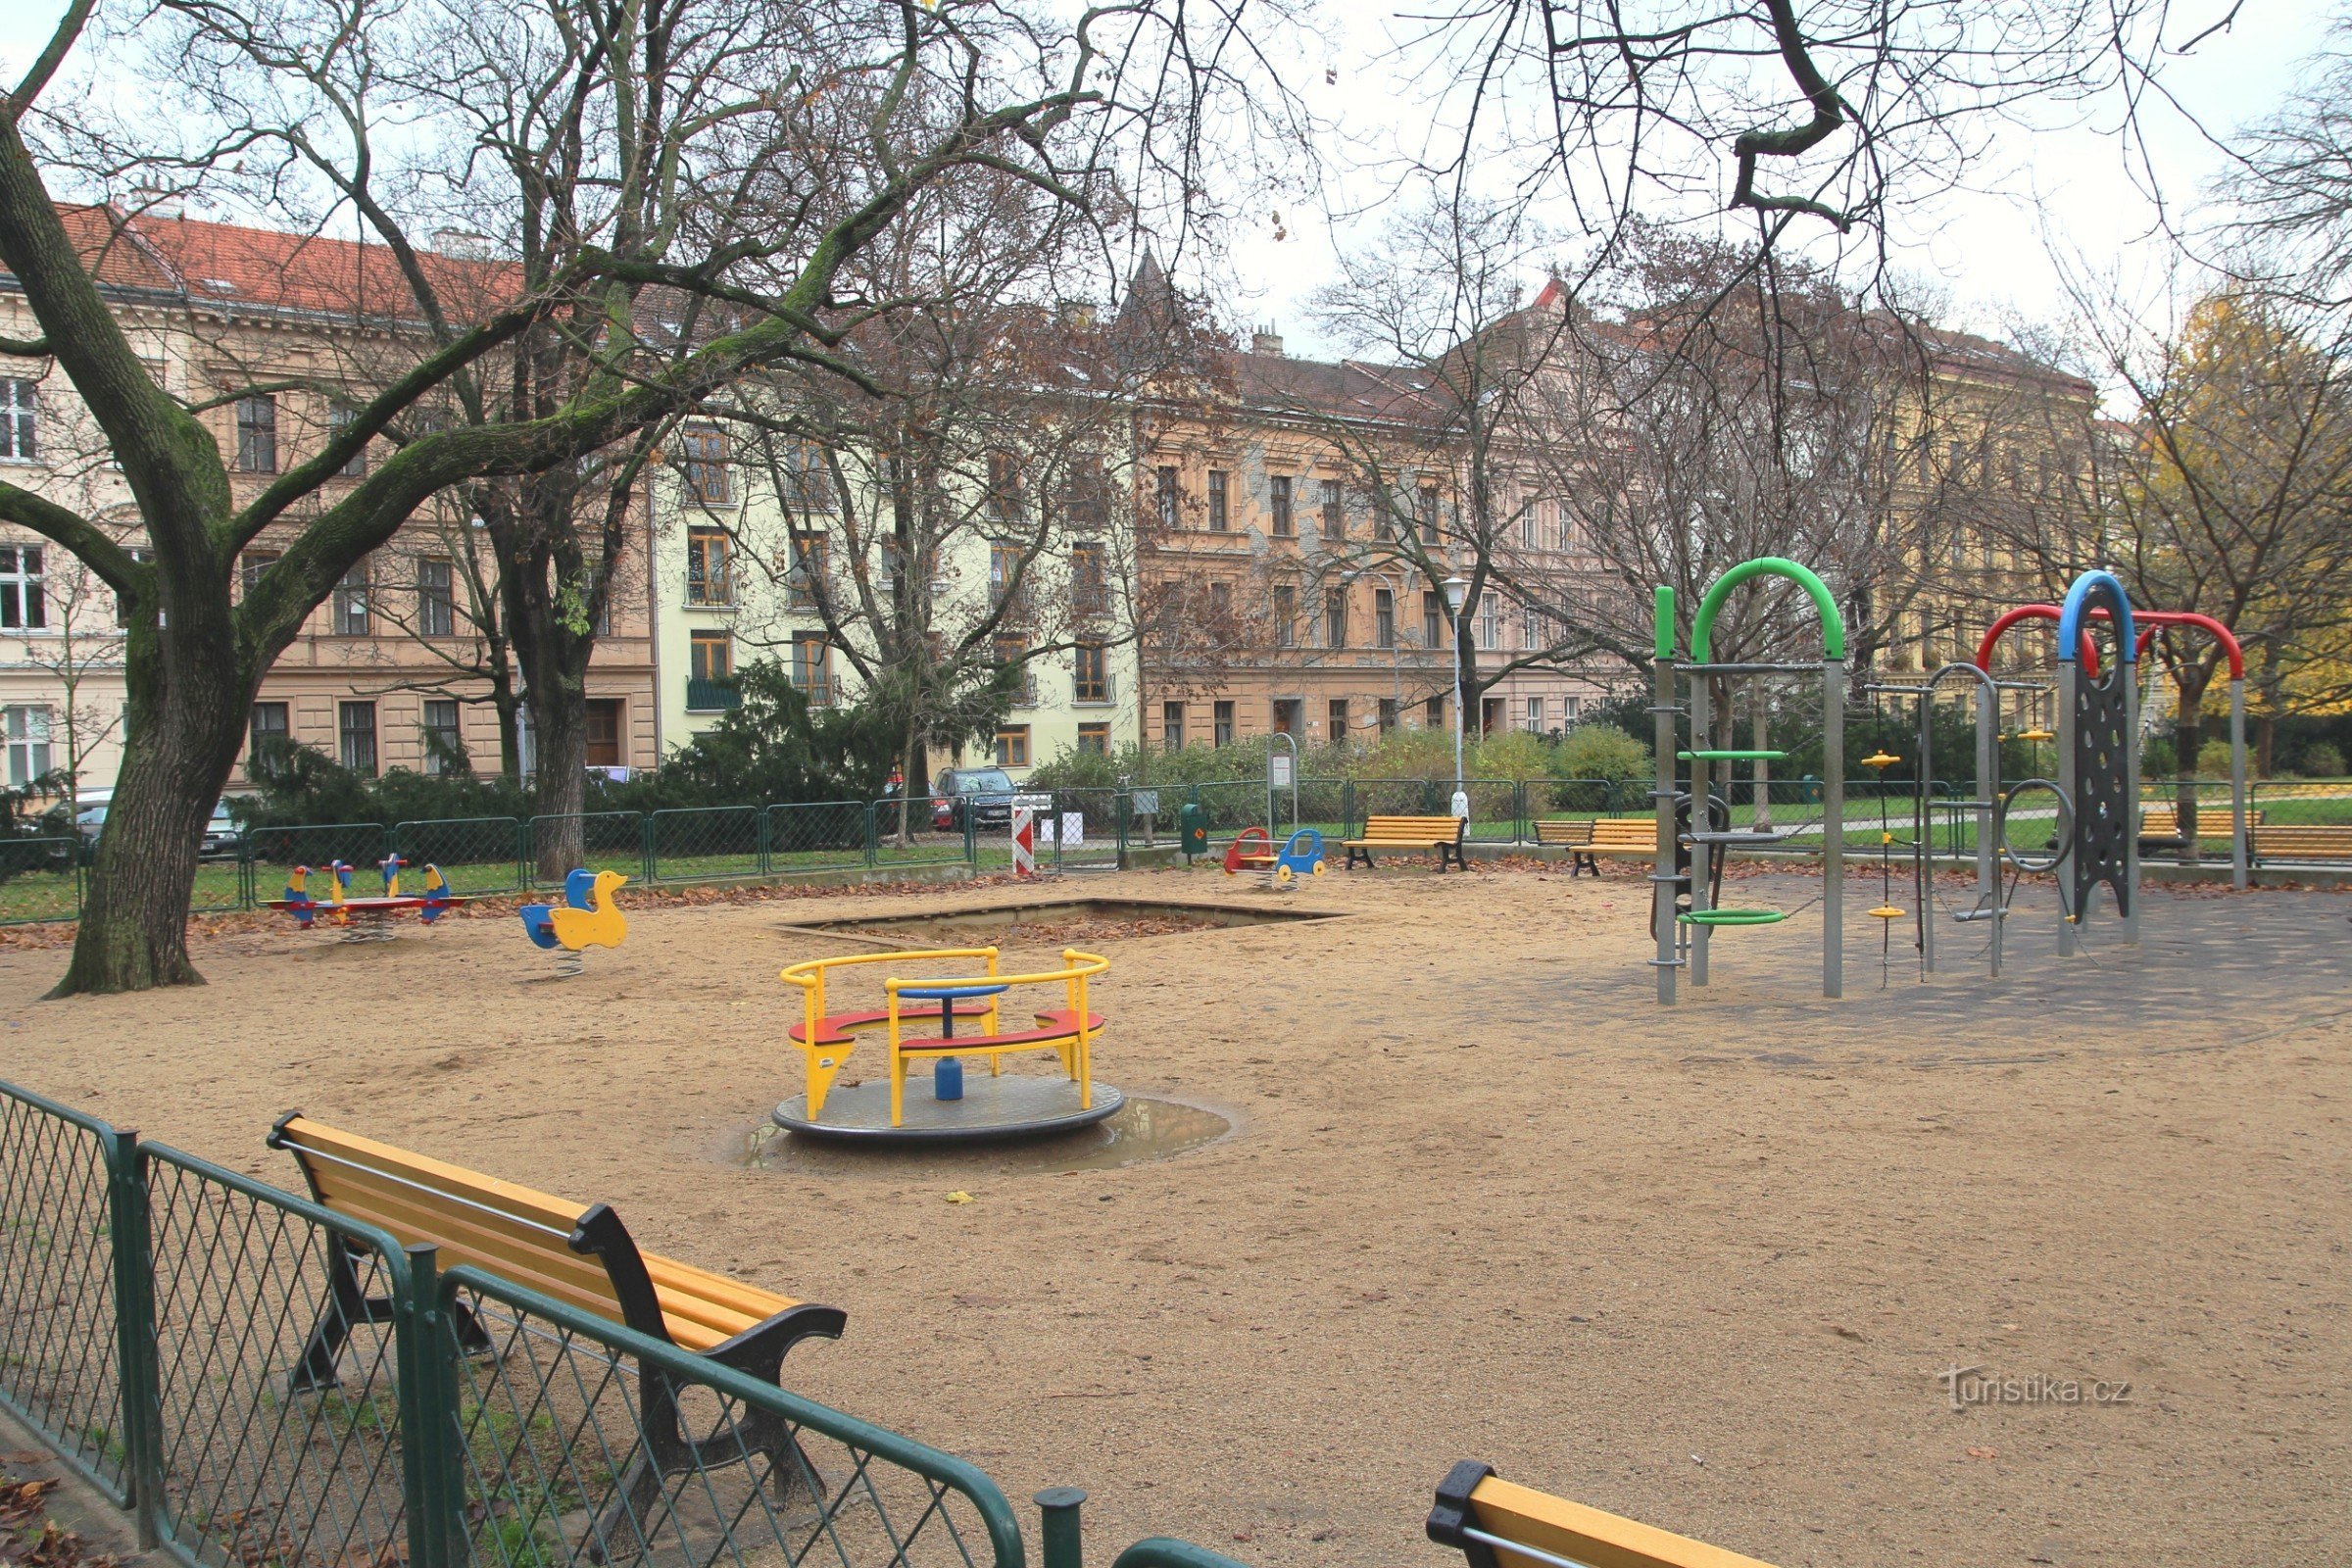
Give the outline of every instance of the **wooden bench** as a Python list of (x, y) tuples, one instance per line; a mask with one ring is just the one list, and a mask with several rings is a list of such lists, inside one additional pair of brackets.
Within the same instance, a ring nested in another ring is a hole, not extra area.
[(2352, 859), (2352, 824), (2281, 824), (2249, 831), (2250, 855), (2253, 859), (2302, 861)]
[[(770, 1383), (779, 1381), (781, 1360), (794, 1346), (810, 1337), (838, 1338), (847, 1320), (838, 1308), (803, 1302), (640, 1250), (615, 1212), (605, 1203), (581, 1204), (336, 1129), (292, 1111), (272, 1126), (268, 1145), (293, 1153), (318, 1203), (387, 1232), (405, 1248), (437, 1248), (439, 1267), (466, 1264)], [(764, 1452), (781, 1478), (807, 1473), (782, 1423), (766, 1412), (748, 1411), (738, 1430), (699, 1441), (683, 1435), (670, 1379), (658, 1369), (640, 1367), (638, 1405), (646, 1442), (605, 1514), (600, 1539), (617, 1539), (624, 1518), (649, 1519), (668, 1474)], [(328, 1297), (289, 1384), (296, 1394), (334, 1386), (340, 1349), (357, 1324), (390, 1321), (392, 1301), (364, 1296), (355, 1262), (365, 1250), (338, 1236), (326, 1253)], [(477, 1352), (493, 1348), (480, 1323), (462, 1306), (455, 1326), (463, 1346)]]
[(1759, 1560), (1503, 1481), (1486, 1464), (1466, 1460), (1454, 1466), (1442, 1483), (1425, 1530), (1433, 1541), (1463, 1552), (1469, 1568), (1562, 1568), (1562, 1564), (1605, 1568), (1771, 1568)]
[(1568, 849), (1572, 878), (1588, 870), (1597, 878), (1598, 868), (1591, 850), (1597, 825), (1593, 819), (1539, 819), (1536, 824), (1538, 846)]
[(1347, 868), (1352, 869), (1359, 858), (1367, 868), (1374, 868), (1374, 850), (1437, 850), (1441, 874), (1449, 862), (1466, 870), (1462, 850), (1468, 819), (1449, 815), (1428, 816), (1369, 815), (1362, 837), (1344, 841)]
[[(2183, 849), (2187, 844), (2181, 833), (2177, 807), (2146, 808), (2142, 813), (2139, 835), (2143, 853), (2150, 848)], [(2197, 813), (2199, 841), (2230, 841), (2232, 830), (2231, 809), (2226, 802), (2214, 807), (2200, 806)], [(2264, 813), (2259, 808), (2248, 808), (2247, 818), (2249, 830), (2262, 824)]]

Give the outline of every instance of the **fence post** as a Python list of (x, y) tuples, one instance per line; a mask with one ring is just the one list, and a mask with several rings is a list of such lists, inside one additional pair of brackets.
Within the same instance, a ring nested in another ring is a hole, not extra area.
[(756, 839), (759, 873), (762, 878), (771, 875), (773, 867), (772, 822), (773, 816), (772, 808), (762, 804), (758, 809)]
[(118, 1129), (104, 1136), (104, 1155), (108, 1172), (111, 1255), (114, 1286), (121, 1435), (124, 1455), (124, 1487), (141, 1550), (152, 1550), (159, 1544), (163, 1498), (161, 1389), (157, 1358), (152, 1250), (145, 1154), (135, 1130)]
[(1343, 780), (1341, 809), (1341, 826), (1343, 839), (1352, 837), (1356, 834), (1354, 782), (1351, 777)]
[(865, 864), (869, 868), (876, 867), (879, 858), (879, 838), (880, 826), (875, 803), (869, 800), (863, 806), (862, 832), (862, 851)]
[(1082, 1488), (1058, 1487), (1041, 1491), (1032, 1498), (1041, 1509), (1041, 1568), (1083, 1568), (1081, 1507), (1088, 1494)]
[(1123, 870), (1128, 866), (1129, 833), (1129, 820), (1131, 813), (1132, 796), (1125, 792), (1114, 789), (1111, 795), (1112, 809), (1116, 825), (1116, 868)]
[(401, 1400), (403, 1488), (412, 1568), (453, 1568), (464, 1562), (465, 1486), (455, 1335), (448, 1332), (441, 1301), (436, 1247), (415, 1243), (403, 1249), (408, 1266), (407, 1300), (395, 1300), (395, 1339)]
[(639, 813), (640, 826), (642, 881), (649, 884), (655, 880), (656, 858), (654, 812)]
[(1514, 845), (1527, 843), (1528, 831), (1527, 782), (1522, 779), (1515, 782), (1513, 799), (1514, 820)]

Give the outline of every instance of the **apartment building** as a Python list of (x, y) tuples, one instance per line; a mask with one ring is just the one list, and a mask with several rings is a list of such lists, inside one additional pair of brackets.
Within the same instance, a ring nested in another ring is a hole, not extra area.
[[(158, 210), (133, 217), (77, 207), (65, 216), (123, 327), (168, 391), (199, 409), (228, 461), (233, 497), (241, 504), (326, 436), (373, 373), (402, 356), (405, 289), (381, 247), (200, 220)], [(262, 682), (252, 712), (253, 737), (286, 736), (371, 775), (396, 766), (433, 772), (462, 751), (483, 771), (498, 766), (499, 731), (476, 615), (486, 553), (460, 508), (440, 504), (416, 515), (320, 606)], [(70, 556), (24, 530), (0, 527), (0, 731), (7, 735), (5, 780), (19, 786), (51, 769), (71, 769), (83, 792), (111, 786), (120, 762), (124, 704), (122, 625), (112, 592)], [(0, 470), (14, 483), (64, 502), (138, 550), (138, 513), (99, 432), (64, 376), (44, 360), (0, 364)], [(589, 675), (590, 764), (615, 769), (651, 766), (658, 758), (652, 604), (639, 585), (612, 613)], [(302, 518), (255, 538), (238, 563), (243, 585), (260, 580)], [(0, 334), (38, 336), (17, 279), (0, 272)], [(364, 455), (335, 483), (358, 479), (369, 459)], [(454, 257), (435, 265), (480, 267)]]

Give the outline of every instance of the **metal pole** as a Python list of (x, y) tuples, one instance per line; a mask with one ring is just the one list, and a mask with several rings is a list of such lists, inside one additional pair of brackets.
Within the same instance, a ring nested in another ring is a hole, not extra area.
[(1462, 663), (1462, 609), (1457, 605), (1452, 612), (1454, 687), (1454, 795), (1458, 801), (1465, 794), (1463, 754), (1464, 750), (1463, 736), (1464, 726), (1463, 703), (1464, 685)]
[[(2126, 709), (2125, 739), (2126, 779), (2124, 835), (2126, 869), (2127, 906), (2123, 920), (2125, 946), (2137, 946), (2139, 935), (2140, 889), (2140, 864), (2138, 820), (2141, 799), (2141, 783), (2138, 683), (2128, 678), (2124, 680)], [(2119, 675), (2129, 677), (2129, 666), (2119, 667)], [(2130, 650), (2119, 647), (2119, 662)]]
[(107, 1180), (120, 1411), (118, 1425), (122, 1450), (122, 1488), (141, 1550), (153, 1550), (159, 1545), (165, 1502), (160, 1374), (158, 1359), (147, 1158), (134, 1129), (118, 1129), (103, 1139)]
[(1652, 802), (1658, 839), (1651, 876), (1657, 1002), (1662, 1005), (1672, 1005), (1676, 998), (1675, 968), (1679, 957), (1673, 890), (1674, 866), (1672, 803), (1676, 774), (1676, 736), (1673, 590), (1662, 585), (1655, 590), (1655, 658), (1652, 706), (1655, 784)]
[(2242, 677), (2230, 682), (2230, 721), (2232, 830), (2231, 867), (2233, 889), (2244, 890), (2249, 883), (2248, 824), (2246, 771), (2244, 690)]
[(1824, 661), (1824, 821), (1825, 825), (1824, 959), (1823, 996), (1834, 1000), (1842, 996), (1843, 786), (1843, 714), (1845, 671), (1841, 658)]
[[(1691, 753), (1690, 824), (1693, 835), (1711, 830), (1710, 807), (1714, 767), (1696, 755), (1710, 750), (1712, 718), (1710, 677), (1696, 673), (1690, 681), (1690, 698)], [(1694, 915), (1709, 909), (1708, 856), (1713, 846), (1693, 842), (1691, 849), (1690, 906)], [(1690, 936), (1690, 979), (1693, 988), (1707, 985), (1710, 926), (1699, 920), (1692, 920)]]
[(1916, 725), (1918, 758), (1915, 780), (1913, 859), (1914, 863), (1915, 929), (1923, 975), (1936, 972), (1934, 922), (1930, 906), (1933, 896), (1933, 793), (1932, 723), (1935, 681), (1933, 676), (1918, 697)]
[(1056, 1487), (1035, 1494), (1033, 1500), (1041, 1508), (1041, 1568), (1083, 1568), (1081, 1507), (1088, 1494), (1082, 1488)]
[[(2058, 675), (2058, 731), (2056, 743), (2059, 780), (2069, 808), (2079, 812), (2081, 798), (2075, 742), (2082, 674), (2079, 662), (2062, 652)], [(2069, 908), (2073, 894), (2077, 834), (2070, 830), (2061, 857), (2053, 870), (2058, 882), (2062, 918), (2057, 949), (2061, 957), (2074, 955), (2077, 944), (2077, 924), (2082, 910)], [(2137, 744), (2135, 735), (2130, 739), (2134, 751)]]
[(1974, 808), (1979, 904), (1990, 925), (1989, 957), (1990, 976), (1997, 979), (2001, 972), (2003, 929), (2006, 913), (2001, 905), (1999, 874), (1993, 842), (1994, 800), (1999, 788), (1998, 688), (1982, 682), (1977, 687), (1977, 788)]

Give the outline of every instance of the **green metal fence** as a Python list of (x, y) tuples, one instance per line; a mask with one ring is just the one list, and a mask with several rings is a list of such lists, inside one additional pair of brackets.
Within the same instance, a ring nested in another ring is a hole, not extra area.
[(134, 1519), (142, 1544), (194, 1568), (531, 1568), (630, 1562), (671, 1568), (826, 1563), (841, 1568), (1024, 1568), (1020, 1524), (1003, 1492), (972, 1464), (475, 1269), (437, 1270), (434, 1255), (285, 1192), (0, 1083), (0, 1400)]
[(118, 1290), (117, 1250), (127, 1230), (117, 1211), (122, 1138), (104, 1123), (11, 1085), (0, 1084), (0, 1404), (42, 1437), (79, 1473), (121, 1505), (130, 1498), (122, 1415)]
[(716, 880), (763, 875), (768, 871), (767, 813), (756, 806), (656, 810), (646, 816), (644, 826), (645, 875), (649, 881)]
[(527, 850), (520, 821), (511, 817), (403, 821), (393, 825), (392, 836), (397, 853), (413, 867), (433, 864), (441, 870), (453, 892), (461, 896), (482, 896), (519, 891), (528, 884)]

